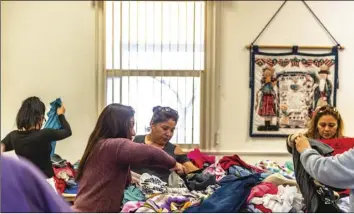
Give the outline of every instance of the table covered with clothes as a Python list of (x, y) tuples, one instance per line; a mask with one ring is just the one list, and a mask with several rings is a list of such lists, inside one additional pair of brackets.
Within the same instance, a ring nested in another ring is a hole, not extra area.
[[(230, 156), (225, 156), (216, 162), (214, 157), (205, 155), (196, 148), (188, 154), (188, 158), (197, 166), (202, 169), (183, 176), (179, 176), (173, 172), (166, 183), (153, 175), (146, 174), (142, 174), (139, 178), (135, 177), (136, 183), (128, 187), (125, 191), (122, 203), (122, 212), (184, 212), (189, 213), (201, 212), (205, 213), (218, 212), (238, 212), (261, 213), (281, 212), (285, 213), (294, 212), (307, 212), (317, 210), (324, 210), (320, 207), (331, 208), (331, 212), (348, 212), (350, 206), (348, 194), (338, 195), (338, 189), (332, 188), (322, 184), (312, 178), (299, 167), (297, 160), (298, 156), (294, 155), (292, 160), (287, 161), (283, 164), (279, 164), (271, 160), (261, 160), (252, 165), (242, 160), (237, 154)], [(316, 142), (322, 144), (320, 147), (327, 148), (328, 156), (335, 150), (330, 150), (330, 146), (320, 142)], [(318, 198), (318, 203), (312, 206), (309, 205), (314, 198)], [(306, 176), (307, 180), (299, 182), (302, 177), (296, 176), (296, 172), (302, 176)], [(313, 187), (308, 190), (304, 189), (309, 187)]]
[[(144, 173), (140, 175), (132, 172), (133, 183), (125, 189), (121, 212), (184, 212), (188, 213), (193, 212), (213, 213), (220, 212), (246, 212), (250, 213), (293, 212), (316, 212), (329, 210), (333, 212), (348, 212), (350, 205), (347, 191), (334, 188), (324, 185), (313, 179), (306, 173), (298, 160), (298, 154), (293, 154), (293, 158), (283, 164), (270, 160), (261, 160), (253, 164), (247, 163), (236, 154), (222, 157), (218, 162), (215, 157), (203, 154), (200, 150), (195, 149), (188, 153), (188, 158), (201, 169), (181, 176), (172, 171), (167, 182), (164, 182), (156, 176)], [(58, 192), (66, 194), (76, 194), (78, 185), (73, 181), (78, 162), (72, 165), (58, 156), (57, 160), (52, 161), (56, 176), (60, 182), (57, 186)], [(331, 142), (323, 143), (315, 141), (310, 144), (325, 155), (339, 154), (347, 149)]]
[[(282, 168), (281, 172), (289, 177), (285, 177), (279, 172), (273, 172), (265, 168), (269, 162), (265, 161), (253, 166), (248, 164), (236, 155), (224, 157), (217, 162), (205, 159), (205, 161), (197, 160), (203, 165), (202, 169), (183, 176), (179, 176), (175, 173), (171, 173), (168, 182), (163, 182), (157, 177), (145, 173), (141, 175), (138, 182), (128, 187), (124, 193), (124, 198), (122, 202), (122, 212), (209, 212), (302, 212), (303, 204), (303, 198), (298, 188), (296, 181), (290, 177), (294, 175), (286, 168)], [(200, 153), (200, 157), (205, 156)], [(278, 171), (274, 167), (273, 171)], [(198, 149), (194, 152), (200, 152)]]

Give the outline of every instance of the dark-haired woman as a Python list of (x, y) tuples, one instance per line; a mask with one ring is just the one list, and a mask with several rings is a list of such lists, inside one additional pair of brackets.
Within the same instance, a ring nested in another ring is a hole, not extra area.
[(70, 126), (66, 120), (64, 114), (66, 110), (63, 105), (57, 109), (57, 113), (62, 126), (60, 130), (51, 129), (47, 128), (41, 129), (44, 121), (45, 107), (44, 103), (37, 97), (29, 97), (23, 101), (16, 118), (17, 129), (9, 133), (1, 142), (1, 152), (14, 150), (17, 155), (24, 157), (30, 161), (42, 171), (48, 179), (47, 180), (55, 190), (55, 186), (53, 177), (54, 175), (50, 156), (51, 150), (51, 141), (58, 141), (68, 137), (72, 134)]
[[(164, 151), (184, 166), (187, 173), (198, 170), (198, 169), (188, 158), (186, 154), (182, 151), (180, 147), (169, 142), (173, 136), (175, 128), (179, 118), (178, 112), (171, 108), (166, 107), (157, 106), (153, 108), (153, 115), (150, 123), (151, 129), (150, 134), (137, 136), (134, 138), (134, 142), (144, 144), (151, 145), (160, 149)], [(133, 167), (131, 170), (139, 174), (146, 173), (154, 175), (158, 177), (166, 183), (171, 172), (163, 168), (155, 166), (141, 166), (139, 167)]]
[(151, 165), (159, 166), (167, 169), (174, 170), (178, 173), (182, 173), (184, 170), (182, 165), (178, 163), (171, 157), (161, 150), (152, 146), (141, 144), (137, 144), (131, 141), (132, 137), (135, 135), (134, 124), (134, 111), (132, 107), (119, 104), (109, 104), (102, 112), (99, 117), (95, 127), (90, 136), (78, 169), (77, 178), (79, 185), (78, 193), (73, 207), (75, 211), (82, 212), (120, 212), (125, 187), (131, 183), (130, 166)]

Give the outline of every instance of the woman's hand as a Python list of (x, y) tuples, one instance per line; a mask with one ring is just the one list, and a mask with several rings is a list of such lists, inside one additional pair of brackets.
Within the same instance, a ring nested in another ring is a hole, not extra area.
[(308, 140), (305, 136), (301, 135), (299, 136), (295, 139), (296, 148), (299, 153), (300, 153), (304, 152), (307, 148), (311, 148), (311, 146)]
[(66, 110), (63, 104), (57, 109), (57, 115), (65, 114)]
[(292, 148), (294, 148), (295, 143), (295, 139), (296, 139), (300, 136), (302, 136), (302, 133), (295, 133), (297, 134), (292, 134), (290, 137), (290, 138), (287, 143), (288, 143), (288, 146)]
[(176, 171), (177, 174), (184, 174), (185, 172), (185, 167), (181, 164), (177, 162), (176, 163), (176, 164), (174, 168), (170, 169), (172, 171)]

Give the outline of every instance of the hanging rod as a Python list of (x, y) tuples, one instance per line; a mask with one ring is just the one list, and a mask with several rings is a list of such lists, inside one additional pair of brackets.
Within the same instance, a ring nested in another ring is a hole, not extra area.
[[(261, 49), (291, 49), (295, 46), (291, 45), (256, 45)], [(324, 50), (332, 50), (333, 48), (333, 46), (308, 46), (304, 45), (306, 46), (298, 46), (298, 49), (305, 49), (309, 50), (309, 49), (313, 50), (317, 49)], [(344, 46), (337, 46), (339, 50), (344, 50)], [(246, 47), (247, 49), (251, 49), (252, 45), (247, 45)]]

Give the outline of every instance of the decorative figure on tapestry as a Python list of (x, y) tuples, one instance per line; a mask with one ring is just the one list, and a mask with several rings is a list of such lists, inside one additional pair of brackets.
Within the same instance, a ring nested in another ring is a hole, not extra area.
[(318, 71), (319, 76), (319, 80), (318, 81), (315, 85), (314, 96), (314, 108), (316, 108), (327, 104), (332, 105), (331, 101), (332, 87), (333, 89), (330, 79), (328, 79), (328, 75), (330, 74), (329, 68), (326, 66), (322, 66), (319, 72)]
[(252, 91), (251, 107), (250, 136), (254, 137), (257, 136), (265, 137), (269, 136), (280, 137), (284, 137), (292, 133), (303, 131), (313, 112), (316, 108), (328, 104), (336, 106), (336, 95), (338, 72), (337, 70), (338, 66), (338, 51), (335, 47), (330, 53), (321, 54), (305, 53), (298, 53), (295, 49), (289, 53), (269, 53), (261, 52), (254, 46), (251, 59), (251, 80), (250, 84)]
[[(275, 84), (276, 86), (277, 81), (274, 75), (275, 70), (271, 67), (266, 66), (268, 67), (263, 68), (263, 73), (261, 81), (262, 86), (261, 87), (258, 91), (256, 95), (256, 100), (255, 111), (258, 108), (258, 114), (260, 116), (264, 117), (264, 126), (258, 126), (258, 131), (273, 130), (275, 131), (278, 130), (278, 126), (276, 124), (275, 126), (271, 124), (273, 117), (274, 119), (277, 115), (276, 102), (277, 95), (276, 97), (276, 92), (274, 89)], [(261, 97), (261, 101), (259, 105), (259, 109), (258, 106), (259, 97)]]

